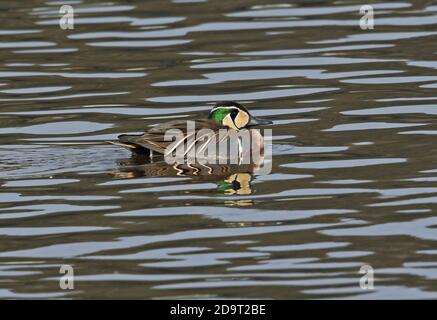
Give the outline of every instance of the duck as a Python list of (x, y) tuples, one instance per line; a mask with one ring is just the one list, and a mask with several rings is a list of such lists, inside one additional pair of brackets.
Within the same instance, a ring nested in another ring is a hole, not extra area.
[[(135, 155), (146, 156), (151, 158), (155, 156), (164, 156), (168, 154), (170, 149), (178, 142), (183, 142), (188, 140), (189, 136), (187, 132), (188, 125), (188, 121), (194, 121), (195, 125), (195, 134), (204, 129), (209, 129), (216, 133), (221, 129), (227, 129), (232, 132), (239, 132), (243, 130), (248, 130), (252, 137), (257, 137), (259, 145), (262, 142), (259, 131), (251, 129), (255, 126), (269, 125), (274, 122), (256, 117), (250, 114), (248, 110), (242, 105), (233, 101), (221, 101), (214, 104), (207, 117), (208, 118), (191, 120), (174, 120), (156, 125), (142, 134), (137, 135), (123, 134), (118, 136), (118, 141), (105, 141), (111, 144), (123, 147), (129, 150)], [(165, 136), (166, 132), (171, 129), (181, 130), (183, 135), (179, 137), (179, 141), (169, 141)], [(202, 144), (204, 149), (208, 143), (217, 143), (217, 140), (205, 139), (201, 141), (197, 137), (193, 144)]]

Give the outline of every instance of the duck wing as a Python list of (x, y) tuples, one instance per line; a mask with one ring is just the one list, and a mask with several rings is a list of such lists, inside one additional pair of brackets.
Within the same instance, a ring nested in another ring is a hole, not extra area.
[[(119, 145), (127, 148), (134, 152), (146, 152), (150, 150), (161, 154), (165, 153), (168, 146), (174, 142), (174, 140), (166, 140), (166, 133), (172, 129), (180, 130), (185, 140), (190, 133), (187, 132), (188, 128), (188, 120), (176, 120), (157, 125), (152, 128), (143, 134), (139, 135), (119, 135), (119, 142), (114, 142), (113, 144)], [(213, 130), (217, 130), (222, 127), (211, 120), (207, 119), (203, 119), (199, 120), (195, 120), (195, 129), (196, 131), (207, 128)]]

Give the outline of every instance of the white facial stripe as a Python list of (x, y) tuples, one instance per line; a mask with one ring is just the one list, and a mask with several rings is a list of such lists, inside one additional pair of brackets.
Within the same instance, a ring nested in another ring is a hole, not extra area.
[(218, 109), (235, 109), (240, 110), (240, 109), (234, 106), (227, 107), (223, 106), (224, 107), (219, 106), (218, 107), (214, 107), (210, 112), (211, 113), (217, 110)]

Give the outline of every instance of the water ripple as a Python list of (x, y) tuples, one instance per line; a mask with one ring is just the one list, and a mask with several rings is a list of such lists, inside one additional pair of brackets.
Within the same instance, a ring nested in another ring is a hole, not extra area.
[[(158, 298), (349, 299), (436, 298), (435, 206), (437, 201), (435, 156), (437, 63), (434, 39), (437, 33), (437, 6), (417, 0), (371, 3), (375, 10), (375, 29), (360, 30), (360, 3), (265, 3), (243, 0), (220, 6), (205, 0), (142, 1), (89, 3), (81, 0), (51, 0), (36, 4), (4, 2), (1, 13), (0, 127), (0, 297), (10, 299), (54, 298), (65, 299)], [(248, 167), (220, 167), (217, 172), (179, 172), (159, 159), (132, 158), (128, 150), (104, 143), (124, 133), (137, 134), (165, 121), (205, 118), (216, 100), (238, 100), (255, 116), (273, 120), (272, 173), (264, 175), (254, 174)], [(74, 291), (58, 291), (59, 267), (64, 264), (74, 265), (76, 282)], [(65, 4), (74, 6), (75, 29), (64, 30), (59, 27), (59, 7)], [(373, 266), (376, 278), (374, 290), (361, 290), (359, 269), (364, 265)]]

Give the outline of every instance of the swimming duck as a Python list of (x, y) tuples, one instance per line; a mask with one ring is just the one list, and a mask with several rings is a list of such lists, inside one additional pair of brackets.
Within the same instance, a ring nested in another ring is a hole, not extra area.
[[(195, 133), (203, 129), (210, 129), (214, 132), (218, 132), (221, 129), (231, 129), (236, 132), (247, 129), (251, 135), (259, 135), (259, 132), (251, 129), (254, 126), (272, 124), (272, 121), (260, 119), (251, 115), (247, 109), (237, 102), (229, 101), (224, 101), (216, 103), (210, 111), (207, 119), (199, 119), (195, 120)], [(147, 155), (151, 157), (155, 154), (162, 155), (166, 155), (169, 151), (169, 146), (174, 145), (175, 141), (169, 141), (165, 139), (166, 132), (171, 129), (177, 129), (184, 133), (180, 140), (188, 140), (190, 134), (187, 131), (187, 124), (188, 120), (175, 120), (157, 125), (144, 133), (139, 135), (127, 135), (125, 134), (118, 136), (119, 141), (115, 142), (111, 141), (106, 142), (127, 148), (135, 154)], [(204, 147), (210, 140), (204, 139), (208, 141), (202, 141)], [(195, 143), (200, 142), (200, 139), (196, 139)]]

